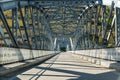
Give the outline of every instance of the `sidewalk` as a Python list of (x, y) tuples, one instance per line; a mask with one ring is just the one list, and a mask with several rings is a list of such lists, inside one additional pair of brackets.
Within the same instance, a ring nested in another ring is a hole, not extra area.
[(92, 64), (86, 61), (80, 60), (81, 59), (77, 56), (73, 54), (69, 53), (65, 52), (67, 53), (62, 53), (49, 60), (42, 64), (34, 67), (29, 70), (26, 71), (16, 76), (11, 77), (10, 80), (120, 80), (120, 73), (115, 71), (112, 69), (107, 69), (102, 67), (98, 65)]
[(38, 58), (24, 61), (20, 62), (17, 62), (13, 63), (0, 66), (0, 80), (1, 80), (1, 77), (8, 75), (12, 73), (20, 71), (31, 66), (36, 65), (42, 63), (48, 59), (56, 55), (57, 54), (52, 54), (50, 55), (42, 56)]

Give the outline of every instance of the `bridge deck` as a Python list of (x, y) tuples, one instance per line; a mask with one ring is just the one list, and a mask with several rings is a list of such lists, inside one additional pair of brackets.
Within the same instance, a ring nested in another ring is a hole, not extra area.
[(107, 69), (103, 67), (98, 65), (92, 64), (86, 61), (80, 60), (78, 56), (67, 52), (66, 53), (62, 53), (49, 60), (44, 63), (40, 65), (38, 65), (32, 68), (21, 73), (16, 76), (9, 77), (10, 80), (12, 79), (13, 80), (20, 80), (18, 79), (23, 80), (120, 80), (119, 75), (120, 77), (120, 73), (115, 71), (112, 69)]

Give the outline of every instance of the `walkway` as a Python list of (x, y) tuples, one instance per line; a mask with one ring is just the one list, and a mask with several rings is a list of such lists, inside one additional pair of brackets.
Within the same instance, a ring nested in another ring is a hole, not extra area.
[(101, 67), (102, 66), (92, 64), (86, 61), (80, 60), (79, 57), (73, 54), (66, 52), (67, 53), (62, 53), (49, 60), (42, 64), (31, 68), (31, 69), (25, 71), (15, 76), (9, 77), (9, 80), (120, 80), (120, 73), (113, 70), (108, 69)]

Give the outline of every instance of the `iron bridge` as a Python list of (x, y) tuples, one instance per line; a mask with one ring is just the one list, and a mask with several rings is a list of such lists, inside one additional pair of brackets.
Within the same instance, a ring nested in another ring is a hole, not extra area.
[(20, 48), (38, 50), (59, 50), (60, 47), (64, 47), (68, 50), (75, 50), (86, 49), (97, 48), (112, 47), (119, 46), (120, 44), (120, 0), (0, 0), (0, 46), (3, 47), (7, 47)]

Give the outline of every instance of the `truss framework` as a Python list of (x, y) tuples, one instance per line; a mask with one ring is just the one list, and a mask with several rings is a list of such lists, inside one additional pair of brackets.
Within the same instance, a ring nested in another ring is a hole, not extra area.
[[(36, 49), (46, 49), (50, 50), (57, 49), (57, 47), (60, 47), (60, 43), (57, 42), (60, 42), (55, 40), (60, 40), (67, 39), (68, 44), (65, 46), (69, 48), (68, 49), (76, 50), (77, 49), (85, 49), (96, 48), (107, 47), (111, 44), (115, 46), (119, 46), (120, 44), (120, 15), (120, 1), (118, 0), (73, 0), (35, 0), (37, 1), (31, 0), (26, 1), (16, 0), (4, 0), (0, 1), (0, 26), (1, 42), (4, 46), (15, 47), (23, 48)], [(64, 41), (59, 41), (62, 42)]]

